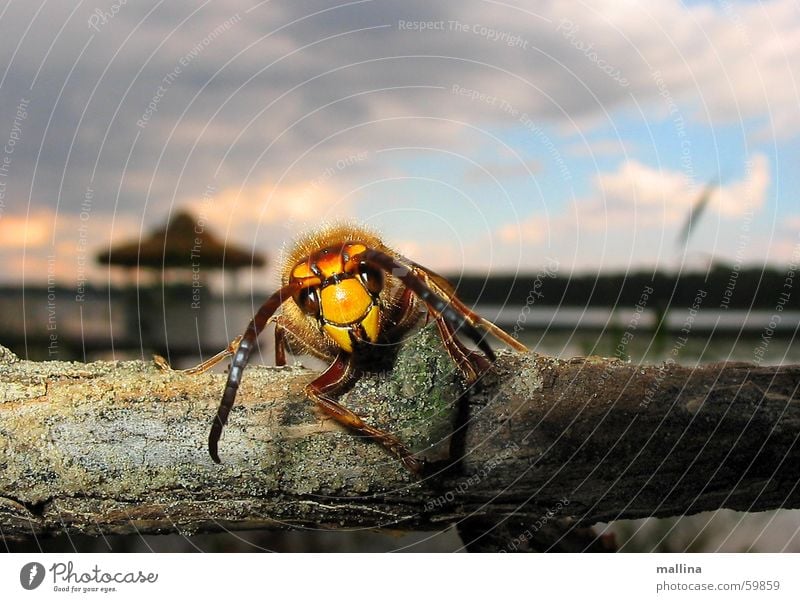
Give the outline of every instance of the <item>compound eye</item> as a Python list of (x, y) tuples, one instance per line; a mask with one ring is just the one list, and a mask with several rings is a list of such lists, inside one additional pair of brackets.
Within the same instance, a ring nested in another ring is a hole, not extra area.
[(295, 294), (293, 298), (295, 302), (298, 306), (305, 314), (317, 316), (320, 308), (318, 292), (314, 286), (302, 289)]
[(367, 289), (372, 294), (379, 294), (383, 288), (384, 282), (383, 272), (379, 269), (374, 268), (366, 263), (360, 263), (358, 268), (360, 277)]

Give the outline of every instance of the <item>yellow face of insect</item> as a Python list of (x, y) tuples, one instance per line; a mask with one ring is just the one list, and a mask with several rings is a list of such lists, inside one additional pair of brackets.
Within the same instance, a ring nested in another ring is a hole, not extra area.
[(382, 273), (359, 261), (358, 255), (367, 249), (361, 243), (346, 243), (320, 249), (295, 265), (291, 272), (290, 280), (302, 282), (303, 288), (294, 296), (294, 301), (306, 315), (316, 318), (321, 329), (344, 351), (351, 352), (358, 342), (377, 342), (380, 332), (380, 304), (379, 295), (383, 287)]

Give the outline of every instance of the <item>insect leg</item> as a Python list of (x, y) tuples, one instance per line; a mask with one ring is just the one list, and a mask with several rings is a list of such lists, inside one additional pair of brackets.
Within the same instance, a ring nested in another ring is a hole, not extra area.
[(284, 328), (277, 319), (274, 318), (269, 321), (274, 322), (275, 326), (274, 334), (275, 354), (275, 366), (286, 366), (286, 355), (285, 332)]
[(384, 338), (390, 341), (396, 340), (400, 334), (401, 335), (409, 330), (420, 318), (420, 314), (414, 301), (413, 291), (408, 288), (404, 288), (396, 301), (389, 308), (390, 315), (388, 321), (392, 325), (384, 334)]
[(227, 383), (210, 432), (208, 441), (209, 453), (215, 462), (219, 464), (218, 445), (222, 431), (234, 402), (240, 384), (243, 371), (247, 364), (250, 355), (260, 333), (264, 328), (268, 321), (283, 302), (291, 298), (300, 286), (294, 283), (283, 287), (273, 294), (259, 309), (242, 336), (234, 356), (228, 375)]
[(242, 339), (242, 335), (239, 335), (229, 343), (229, 345), (223, 350), (192, 368), (182, 370), (185, 374), (192, 375), (201, 374), (212, 368), (221, 361), (233, 355), (236, 351)]
[(490, 365), (487, 359), (478, 353), (471, 351), (465, 347), (457, 337), (450, 324), (441, 317), (437, 315), (435, 318), (436, 324), (443, 342), (448, 353), (453, 360), (459, 367), (468, 383), (475, 382), (480, 374), (488, 369)]
[(471, 317), (462, 310), (463, 304), (456, 305), (450, 302), (456, 297), (442, 296), (432, 290), (414, 268), (403, 264), (386, 253), (373, 249), (369, 249), (357, 256), (362, 260), (398, 278), (420, 298), (435, 315), (439, 315), (450, 324), (454, 331), (461, 330), (474, 341), (490, 361), (494, 361), (495, 355), (489, 344), (485, 341), (485, 335), (474, 326)]
[(487, 329), (494, 336), (517, 351), (524, 352), (528, 351), (526, 346), (490, 321), (472, 311), (457, 297), (453, 285), (446, 279), (435, 272), (415, 262), (408, 260), (408, 262), (432, 290), (454, 305), (458, 311), (464, 314), (472, 325), (479, 325)]
[(346, 388), (355, 381), (358, 376), (358, 371), (353, 365), (350, 354), (340, 353), (328, 369), (306, 387), (305, 391), (307, 396), (314, 400), (320, 409), (326, 414), (341, 424), (357, 431), (374, 439), (399, 458), (408, 469), (415, 473), (420, 473), (424, 467), (424, 463), (413, 455), (411, 451), (396, 437), (366, 423), (356, 414), (339, 403), (332, 396)]

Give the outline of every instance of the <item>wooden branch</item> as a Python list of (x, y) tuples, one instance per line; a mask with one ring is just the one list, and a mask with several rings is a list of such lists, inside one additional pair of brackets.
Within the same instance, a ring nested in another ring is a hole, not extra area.
[(320, 419), (302, 393), (313, 374), (302, 368), (249, 367), (220, 447), (223, 465), (214, 465), (206, 450), (208, 429), (224, 384), (224, 374), (189, 376), (140, 361), (80, 363), (21, 361), (5, 350), (0, 353), (0, 528), (3, 535), (50, 534), (66, 531), (94, 534), (160, 533), (302, 526), (437, 529), (458, 521), (466, 540), (473, 524), (483, 535), (502, 526), (509, 546), (531, 543), (537, 533), (563, 523), (581, 526), (612, 519), (685, 514), (721, 508), (751, 511), (800, 507), (800, 406), (798, 402), (799, 366), (766, 367), (737, 363), (690, 368), (675, 365), (641, 366), (594, 357), (563, 361), (547, 357), (500, 352), (494, 371), (466, 393), (433, 328), (425, 328), (404, 345), (393, 370), (361, 380), (343, 401), (375, 424), (389, 429), (433, 459), (451, 457), (423, 479), (414, 478), (379, 446)]

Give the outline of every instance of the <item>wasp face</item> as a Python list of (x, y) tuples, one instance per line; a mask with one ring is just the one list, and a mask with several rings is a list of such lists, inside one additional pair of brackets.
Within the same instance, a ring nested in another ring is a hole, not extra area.
[(295, 265), (290, 274), (290, 281), (302, 283), (302, 287), (294, 296), (294, 301), (305, 314), (316, 319), (320, 328), (342, 349), (351, 353), (355, 344), (361, 342), (376, 343), (380, 332), (380, 293), (383, 288), (383, 273), (359, 260), (359, 255), (368, 248), (360, 243), (348, 242), (340, 245), (325, 247), (314, 252)]
[[(396, 437), (367, 424), (360, 417), (337, 402), (335, 397), (353, 384), (365, 367), (372, 366), (373, 353), (362, 353), (361, 345), (396, 342), (421, 319), (419, 308), (424, 305), (440, 332), (445, 348), (471, 384), (489, 367), (495, 356), (480, 328), (520, 351), (526, 351), (525, 347), (495, 325), (469, 310), (455, 295), (453, 286), (440, 276), (392, 251), (374, 234), (365, 228), (350, 224), (334, 224), (300, 238), (284, 259), (281, 269), (281, 286), (263, 303), (230, 353), (234, 355), (223, 396), (209, 435), (209, 454), (219, 463), (218, 443), (236, 397), (242, 374), (259, 335), (280, 308), (283, 312), (275, 318), (275, 364), (285, 365), (286, 344), (296, 345), (300, 351), (332, 362), (326, 370), (306, 387), (305, 392), (328, 415), (340, 423), (374, 439), (400, 458), (415, 474), (421, 471), (423, 463)], [(483, 353), (470, 351), (458, 339), (459, 330), (469, 337)], [(225, 358), (229, 353), (221, 353), (216, 358)]]

